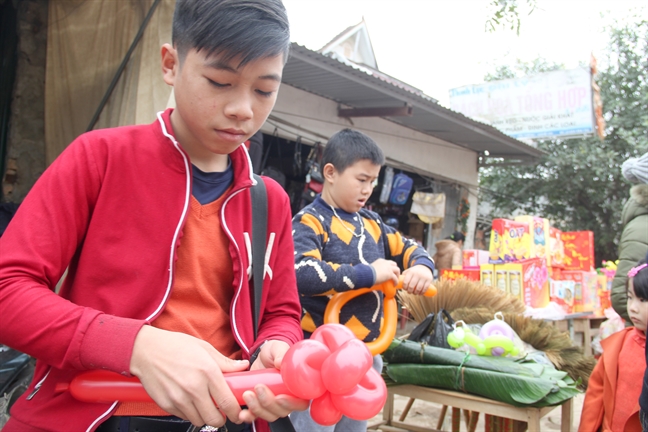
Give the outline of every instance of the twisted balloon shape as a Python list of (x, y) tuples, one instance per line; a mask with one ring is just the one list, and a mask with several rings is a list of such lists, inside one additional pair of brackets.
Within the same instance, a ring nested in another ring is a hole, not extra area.
[[(348, 328), (339, 324), (324, 324), (311, 335), (311, 339), (301, 341), (293, 345), (285, 354), (280, 371), (269, 369), (224, 374), (225, 379), (240, 405), (244, 405), (242, 394), (260, 383), (267, 385), (275, 395), (285, 394), (306, 400), (312, 400), (310, 411), (313, 420), (324, 426), (336, 424), (343, 415), (356, 420), (367, 420), (379, 414), (388, 396), (386, 386), (379, 372), (372, 368), (373, 358), (365, 344), (358, 340)], [(116, 400), (123, 402), (153, 402), (136, 377), (125, 377), (114, 372), (97, 370), (80, 373), (69, 383), (59, 383), (56, 388), (58, 392), (68, 391), (77, 400), (94, 403), (100, 402), (111, 403)]]
[[(403, 289), (403, 277), (400, 275), (398, 284), (394, 284), (391, 280), (375, 285), (370, 288), (362, 288), (335, 294), (329, 301), (325, 310), (324, 317), (324, 322), (338, 324), (339, 320), (340, 311), (345, 304), (351, 300), (361, 295), (374, 291), (382, 291), (384, 295), (384, 318), (379, 337), (373, 341), (366, 344), (371, 354), (374, 355), (384, 353), (392, 342), (396, 334), (398, 317), (397, 306), (396, 293), (398, 289)], [(434, 297), (437, 293), (437, 289), (434, 285), (430, 285), (422, 295), (426, 297)]]

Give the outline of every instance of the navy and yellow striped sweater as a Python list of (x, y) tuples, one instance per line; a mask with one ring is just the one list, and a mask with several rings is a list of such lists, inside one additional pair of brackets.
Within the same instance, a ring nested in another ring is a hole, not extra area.
[[(302, 310), (302, 328), (307, 336), (323, 323), (323, 315), (330, 298), (335, 293), (374, 286), (375, 274), (370, 264), (381, 258), (392, 259), (403, 270), (420, 263), (434, 270), (433, 261), (423, 247), (399, 234), (394, 228), (383, 224), (379, 215), (364, 208), (357, 213), (350, 213), (335, 208), (339, 219), (335, 215), (332, 208), (319, 195), (315, 200), (293, 217), (293, 235), (295, 247), (295, 267)], [(356, 298), (347, 303), (340, 314), (340, 322), (348, 326), (362, 341), (372, 341), (379, 336), (383, 310), (382, 293), (372, 292)]]

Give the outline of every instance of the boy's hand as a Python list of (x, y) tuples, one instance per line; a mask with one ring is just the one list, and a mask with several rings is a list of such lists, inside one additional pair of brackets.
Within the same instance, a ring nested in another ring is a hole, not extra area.
[(281, 364), (284, 356), (290, 347), (289, 344), (283, 341), (275, 340), (267, 340), (262, 346), (256, 361), (251, 365), (250, 370), (256, 370), (268, 368), (273, 368), (280, 369)]
[(396, 262), (390, 260), (382, 259), (378, 259), (371, 264), (375, 271), (376, 276), (375, 285), (391, 280), (396, 284), (398, 284), (398, 279), (400, 275), (400, 270)]
[[(281, 395), (275, 396), (269, 388), (261, 383), (255, 386), (254, 391), (247, 391), (242, 395), (248, 408), (241, 411), (238, 419), (243, 422), (251, 423), (257, 418), (261, 418), (267, 421), (273, 421), (281, 417), (285, 417), (293, 411), (299, 411), (307, 409), (310, 402), (287, 395)], [(280, 369), (283, 358), (290, 346), (285, 342), (276, 340), (268, 340), (262, 347), (258, 357), (250, 369), (255, 370), (267, 368), (275, 368)]]
[(419, 295), (424, 293), (433, 281), (433, 275), (431, 270), (427, 266), (421, 265), (414, 265), (403, 272), (403, 288), (409, 293)]
[(240, 423), (239, 417), (241, 409), (223, 376), (223, 372), (239, 372), (248, 369), (248, 360), (236, 361), (223, 356), (208, 343), (197, 338), (181, 333), (163, 330), (147, 325), (140, 330), (136, 337), (130, 364), (130, 372), (139, 378), (148, 394), (164, 411), (190, 421), (197, 426), (209, 425), (216, 427), (222, 426), (225, 421), (224, 414), (235, 423)]

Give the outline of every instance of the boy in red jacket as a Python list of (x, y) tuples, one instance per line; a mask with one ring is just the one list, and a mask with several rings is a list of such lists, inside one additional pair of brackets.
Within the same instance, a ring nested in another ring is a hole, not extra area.
[[(173, 44), (161, 48), (163, 78), (174, 90), (177, 108), (160, 113), (153, 124), (93, 131), (77, 138), (38, 180), (0, 240), (0, 342), (38, 358), (33, 384), (15, 405), (4, 431), (186, 431), (195, 426), (221, 427), (228, 417), (232, 424), (253, 423), (257, 418), (271, 421), (307, 406), (306, 402), (272, 394), (266, 386), (258, 385), (243, 396), (248, 408), (241, 409), (225, 381), (222, 373), (241, 371), (251, 369), (279, 367), (286, 350), (302, 337), (299, 320), (301, 310), (295, 284), (290, 204), (285, 192), (272, 180), (264, 179), (268, 197), (268, 233), (258, 337), (254, 336), (251, 293), (251, 208), (249, 190), (255, 182), (244, 142), (258, 130), (274, 107), (290, 45), (287, 14), (280, 0), (177, 0), (173, 23)], [(104, 369), (138, 377), (156, 404), (81, 403), (67, 393), (57, 393), (54, 388), (88, 369)], [(53, 291), (67, 268), (68, 273), (58, 294)], [(267, 428), (267, 424), (257, 423), (256, 431)]]

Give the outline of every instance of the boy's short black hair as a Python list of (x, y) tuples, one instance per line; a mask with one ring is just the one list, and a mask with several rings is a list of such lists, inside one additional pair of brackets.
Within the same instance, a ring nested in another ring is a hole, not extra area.
[(199, 52), (205, 50), (207, 56), (220, 55), (223, 62), (228, 63), (235, 58), (240, 57), (241, 61), (236, 67), (241, 67), (253, 60), (282, 55), (287, 62), (290, 46), (290, 35), (287, 13), (281, 0), (177, 0), (173, 16), (172, 41), (182, 62), (190, 49), (195, 49)]
[(331, 136), (324, 149), (321, 162), (322, 168), (328, 163), (332, 164), (338, 172), (342, 173), (346, 168), (361, 160), (370, 160), (374, 165), (382, 166), (385, 160), (383, 152), (374, 140), (363, 133), (356, 130), (345, 128)]
[[(633, 287), (636, 297), (644, 300), (648, 300), (648, 267), (645, 267), (636, 274), (633, 279)], [(648, 253), (646, 258), (637, 263), (636, 266), (639, 266), (648, 262)]]

